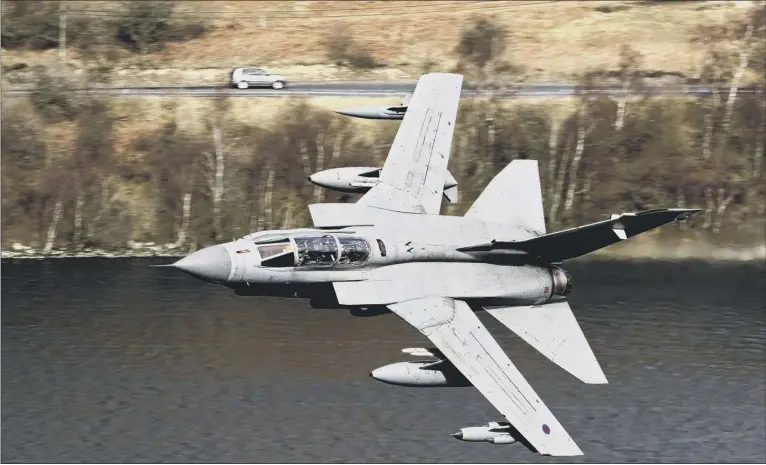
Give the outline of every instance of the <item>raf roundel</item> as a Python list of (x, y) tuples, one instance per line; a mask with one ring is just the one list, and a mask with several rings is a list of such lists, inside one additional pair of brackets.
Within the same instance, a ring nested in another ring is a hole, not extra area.
[(547, 424), (543, 424), (542, 427), (543, 432), (547, 435), (550, 434), (550, 430), (551, 431), (548, 425)]

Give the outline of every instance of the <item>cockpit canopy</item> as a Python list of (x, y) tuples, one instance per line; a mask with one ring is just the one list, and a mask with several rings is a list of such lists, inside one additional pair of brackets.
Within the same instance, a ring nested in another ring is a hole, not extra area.
[(360, 266), (366, 263), (370, 254), (370, 245), (364, 238), (342, 235), (320, 234), (312, 234), (287, 237), (289, 236), (276, 237), (272, 236), (254, 240), (261, 258), (261, 266), (268, 267), (331, 267), (336, 265), (345, 266)]

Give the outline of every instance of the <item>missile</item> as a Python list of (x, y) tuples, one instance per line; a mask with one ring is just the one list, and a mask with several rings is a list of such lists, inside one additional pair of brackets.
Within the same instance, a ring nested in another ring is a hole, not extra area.
[(511, 428), (509, 423), (505, 422), (490, 422), (484, 426), (463, 428), (452, 435), (457, 439), (469, 442), (487, 442), (493, 444), (514, 444), (516, 440), (511, 433)]
[[(354, 193), (358, 194), (365, 193), (379, 182), (381, 168), (371, 167), (341, 167), (318, 172), (308, 177), (308, 180), (314, 184), (327, 189), (347, 193)], [(457, 182), (448, 170), (446, 174), (443, 193), (449, 202), (454, 203), (458, 201), (458, 191)]]

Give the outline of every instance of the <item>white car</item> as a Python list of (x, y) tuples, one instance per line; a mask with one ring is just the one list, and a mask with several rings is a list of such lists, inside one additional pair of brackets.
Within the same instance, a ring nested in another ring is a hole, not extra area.
[(250, 87), (258, 87), (267, 86), (276, 89), (281, 89), (285, 86), (287, 81), (284, 76), (277, 74), (272, 74), (261, 68), (253, 67), (245, 67), (241, 68), (236, 68), (232, 71), (231, 78), (231, 85), (243, 89)]

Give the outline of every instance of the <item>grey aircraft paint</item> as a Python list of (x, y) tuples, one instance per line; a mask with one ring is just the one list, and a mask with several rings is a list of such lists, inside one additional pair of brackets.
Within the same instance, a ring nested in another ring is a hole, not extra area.
[(310, 204), (313, 228), (257, 232), (233, 241), (204, 248), (170, 265), (202, 280), (231, 288), (239, 295), (271, 295), (312, 299), (312, 305), (327, 308), (387, 308), (427, 337), (436, 348), (404, 350), (412, 355), (434, 357), (431, 361), (387, 365), (371, 372), (372, 377), (393, 384), (416, 386), (457, 386), (471, 383), (508, 421), (467, 428), (453, 435), (458, 439), (503, 444), (520, 442), (536, 453), (554, 456), (583, 455), (581, 451), (473, 312), (481, 307), (556, 364), (587, 384), (606, 384), (606, 378), (566, 300), (572, 289), (572, 278), (560, 262), (606, 247), (667, 223), (684, 220), (699, 209), (666, 209), (613, 215), (607, 220), (554, 233), (546, 233), (537, 161), (515, 159), (493, 179), (463, 217), (441, 216), (440, 211), (462, 83), (461, 75), (433, 73), (420, 78), (378, 180), (355, 204)]

